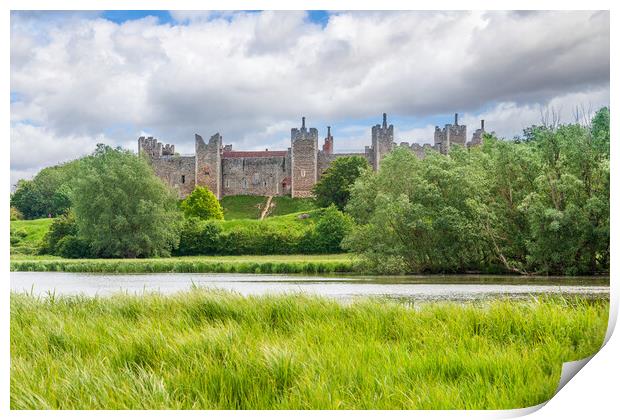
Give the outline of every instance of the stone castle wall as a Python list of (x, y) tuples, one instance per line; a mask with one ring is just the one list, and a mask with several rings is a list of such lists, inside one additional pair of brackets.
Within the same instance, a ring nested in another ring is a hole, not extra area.
[[(380, 161), (397, 145), (394, 141), (394, 126), (387, 124), (387, 116), (383, 113), (383, 122), (371, 128), (371, 146), (366, 146), (363, 153), (333, 153), (334, 142), (330, 127), (321, 150), (318, 146), (318, 129), (305, 127), (305, 117), (300, 128), (291, 128), (291, 147), (284, 151), (234, 151), (231, 144), (223, 146), (222, 137), (219, 133), (212, 136), (206, 143), (200, 135), (195, 135), (195, 156), (181, 156), (174, 153), (174, 145), (161, 143), (152, 137), (139, 137), (138, 142), (139, 154), (148, 158), (156, 174), (169, 186), (177, 190), (181, 199), (191, 193), (196, 185), (206, 186), (219, 198), (229, 195), (290, 195), (294, 197), (310, 197), (314, 186), (333, 161), (339, 157), (358, 156), (364, 157), (375, 171), (380, 170)], [(433, 150), (447, 155), (452, 145), (471, 147), (481, 144), (484, 133), (484, 120), (481, 121), (481, 127), (475, 131), (470, 142), (466, 143), (466, 125), (458, 125), (458, 113), (453, 124), (446, 124), (443, 129), (435, 128), (434, 145), (402, 142), (399, 147), (405, 147), (421, 159)]]
[(261, 157), (223, 157), (222, 162), (222, 195), (259, 195), (263, 196), (276, 195), (282, 195), (290, 193), (290, 181), (286, 180), (290, 178), (289, 172), (288, 155), (285, 151), (283, 156)]

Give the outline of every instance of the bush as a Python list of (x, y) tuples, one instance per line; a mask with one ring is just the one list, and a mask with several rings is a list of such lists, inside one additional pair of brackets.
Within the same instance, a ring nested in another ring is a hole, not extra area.
[(213, 193), (204, 187), (197, 186), (192, 192), (181, 204), (181, 208), (186, 217), (196, 217), (203, 220), (212, 219), (220, 220), (224, 219), (224, 216), (222, 208), (219, 202)]
[(13, 221), (19, 220), (23, 220), (23, 214), (15, 207), (10, 207), (10, 220)]
[(68, 213), (56, 218), (52, 223), (49, 230), (43, 238), (39, 253), (43, 254), (60, 255), (58, 247), (63, 238), (70, 236), (77, 236), (78, 231), (73, 212), (68, 212)]
[(68, 235), (61, 238), (58, 242), (56, 246), (56, 254), (63, 257), (68, 258), (87, 258), (91, 256), (90, 247), (88, 242), (73, 235)]
[(174, 251), (175, 255), (211, 255), (216, 253), (218, 244), (218, 236), (222, 228), (213, 221), (202, 221), (195, 217), (191, 217), (185, 221), (181, 229), (180, 234), (179, 247)]
[(20, 244), (22, 240), (26, 237), (27, 233), (24, 229), (11, 229), (11, 234), (10, 232), (11, 237), (10, 242), (11, 240), (11, 246), (16, 246)]

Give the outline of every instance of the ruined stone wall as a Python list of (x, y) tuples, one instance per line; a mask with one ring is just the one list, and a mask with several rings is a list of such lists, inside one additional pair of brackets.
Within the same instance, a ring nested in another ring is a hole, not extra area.
[(476, 129), (473, 134), (472, 137), (471, 141), (468, 143), (468, 147), (481, 145), (482, 143), (483, 135), (485, 134), (484, 121), (485, 120), (481, 120), (481, 124), (480, 128)]
[(407, 149), (414, 153), (417, 157), (421, 159), (425, 158), (428, 153), (432, 150), (437, 150), (433, 146), (427, 143), (422, 145), (418, 143), (413, 142), (410, 144), (407, 142), (400, 142), (399, 146)]
[(372, 145), (371, 147), (373, 156), (372, 163), (374, 171), (378, 171), (380, 167), (380, 163), (384, 156), (388, 154), (393, 149), (394, 137), (394, 129), (393, 124), (387, 125), (387, 116), (384, 112), (383, 117), (383, 121), (382, 125), (377, 125), (373, 126), (371, 131)]
[(312, 196), (312, 189), (317, 180), (318, 132), (316, 128), (305, 129), (305, 116), (302, 120), (302, 127), (299, 129), (295, 128), (291, 129), (291, 193), (292, 197), (308, 197)]
[(201, 136), (197, 134), (195, 136), (195, 162), (195, 173), (196, 185), (206, 187), (215, 194), (218, 199), (221, 198), (221, 180), (222, 182), (221, 172), (222, 136), (218, 133), (211, 137), (208, 143), (205, 143)]
[(151, 137), (147, 137), (141, 136), (138, 140), (138, 153), (152, 158), (158, 158), (164, 156), (174, 155), (174, 145), (166, 144), (165, 145), (160, 142), (155, 138)]
[(282, 195), (290, 193), (290, 182), (286, 182), (286, 178), (290, 178), (290, 173), (288, 173), (287, 156), (282, 157), (277, 156), (273, 157), (239, 157), (231, 158), (223, 157), (222, 162), (222, 196), (233, 195), (259, 195), (263, 196), (276, 195)]
[(151, 164), (156, 175), (166, 183), (170, 187), (174, 189), (178, 192), (180, 198), (184, 198), (193, 191), (195, 184), (195, 156), (183, 156), (175, 155), (171, 156), (167, 155), (159, 158), (155, 158), (151, 159)]
[(449, 153), (451, 146), (456, 144), (464, 147), (467, 142), (467, 132), (466, 125), (458, 125), (458, 114), (455, 114), (455, 119), (454, 124), (446, 124), (442, 130), (437, 126), (435, 127), (434, 140), (434, 146), (443, 154)]

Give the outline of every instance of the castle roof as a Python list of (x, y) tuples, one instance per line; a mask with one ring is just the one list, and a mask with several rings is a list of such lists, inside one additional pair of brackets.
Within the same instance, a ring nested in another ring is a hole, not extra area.
[(261, 158), (282, 157), (286, 157), (288, 153), (287, 151), (226, 151), (226, 150), (222, 152), (222, 158)]

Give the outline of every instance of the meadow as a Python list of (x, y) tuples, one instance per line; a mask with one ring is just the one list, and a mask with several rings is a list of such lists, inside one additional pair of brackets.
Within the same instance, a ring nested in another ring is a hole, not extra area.
[(11, 295), (11, 409), (472, 409), (510, 409), (536, 405), (551, 398), (558, 384), (562, 362), (584, 358), (599, 350), (607, 327), (608, 301), (543, 299), (515, 302), (499, 300), (474, 304), (436, 303), (406, 305), (388, 301), (362, 300), (346, 305), (320, 298), (301, 295), (246, 297), (220, 291), (197, 289), (175, 295), (118, 296), (102, 298)]

